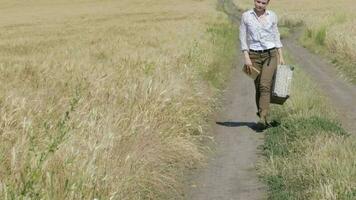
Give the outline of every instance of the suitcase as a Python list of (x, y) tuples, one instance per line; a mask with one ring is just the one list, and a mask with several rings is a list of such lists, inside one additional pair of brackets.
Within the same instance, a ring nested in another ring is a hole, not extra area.
[(283, 105), (290, 95), (290, 91), (294, 67), (293, 67), (289, 65), (278, 65), (276, 71), (274, 75), (271, 93), (271, 103), (276, 104)]

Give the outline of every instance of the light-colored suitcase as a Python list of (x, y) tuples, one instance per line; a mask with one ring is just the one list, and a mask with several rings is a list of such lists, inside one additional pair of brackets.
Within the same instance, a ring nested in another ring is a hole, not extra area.
[(289, 65), (278, 65), (273, 80), (272, 90), (271, 99), (271, 103), (278, 104), (282, 105), (288, 99), (290, 95), (290, 91), (294, 67), (293, 67)]

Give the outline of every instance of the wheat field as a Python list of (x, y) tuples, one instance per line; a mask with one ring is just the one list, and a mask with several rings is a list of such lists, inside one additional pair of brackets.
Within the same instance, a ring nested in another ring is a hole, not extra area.
[(222, 57), (224, 61), (218, 60), (220, 50), (218, 46), (233, 54), (234, 43), (224, 43), (225, 39), (234, 38), (233, 28), (223, 14), (216, 11), (216, 2), (211, 0), (185, 0), (179, 1), (165, 0), (12, 0), (0, 0), (0, 7), (0, 146), (0, 199), (182, 199), (180, 184), (185, 169), (195, 167), (204, 160), (203, 152), (207, 151), (200, 142), (209, 139), (207, 119), (212, 110), (218, 90), (226, 73), (231, 66), (231, 53)]

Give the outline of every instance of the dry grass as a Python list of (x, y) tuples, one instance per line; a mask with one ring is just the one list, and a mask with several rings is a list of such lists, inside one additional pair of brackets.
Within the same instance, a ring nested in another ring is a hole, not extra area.
[(349, 137), (341, 127), (331, 106), (318, 90), (316, 86), (306, 74), (296, 67), (296, 72), (293, 80), (292, 97), (284, 106), (275, 106), (272, 113), (274, 118), (281, 122), (280, 126), (268, 130), (264, 150), (266, 158), (259, 167), (260, 174), (269, 186), (269, 199), (295, 199), (326, 200), (341, 199), (350, 200), (356, 198), (356, 158), (354, 153), (356, 149), (355, 137)]
[(224, 66), (216, 59), (216, 44), (211, 39), (212, 35), (206, 32), (208, 27), (220, 24), (228, 27), (227, 19), (215, 11), (215, 1), (130, 0), (113, 1), (83, 0), (50, 1), (46, 0), (4, 1), (0, 3), (0, 24), (1, 28), (0, 59), (0, 199), (9, 199), (181, 199), (179, 181), (184, 169), (195, 166), (204, 159), (202, 146), (197, 145), (207, 137), (207, 117), (211, 111), (216, 91), (204, 77), (204, 71), (214, 67), (227, 70), (230, 65)]
[[(341, 0), (337, 1), (329, 0), (316, 0), (312, 1), (308, 0), (300, 0), (296, 1), (284, 0), (280, 0), (276, 1), (271, 1), (270, 9), (276, 11), (280, 19), (280, 25), (286, 25), (295, 24), (302, 21), (306, 27), (305, 35), (303, 43), (317, 52), (328, 51), (328, 57), (333, 59), (333, 61), (343, 73), (346, 79), (348, 79), (356, 83), (356, 69), (355, 65), (356, 61), (356, 28), (355, 13), (356, 5), (353, 0)], [(234, 3), (243, 9), (253, 8), (253, 0), (236, 0)]]
[[(342, 129), (330, 104), (307, 75), (297, 68), (293, 80), (292, 96), (285, 105), (273, 107), (272, 115), (274, 119), (281, 122), (280, 126), (268, 129), (264, 146), (265, 160), (260, 163), (259, 170), (261, 177), (269, 187), (269, 199), (278, 200), (292, 199), (309, 200), (333, 200), (339, 199), (350, 200), (356, 198), (356, 169), (355, 158), (356, 145), (354, 136), (350, 136)], [(303, 0), (292, 1), (288, 0), (272, 1), (270, 9), (275, 10), (280, 17), (280, 25), (288, 27), (295, 25), (302, 21), (306, 26), (306, 36), (312, 41), (312, 45), (324, 48), (328, 46), (330, 53), (335, 53), (340, 57), (350, 61), (355, 60), (356, 54), (355, 35), (355, 3), (351, 0), (334, 1), (328, 0), (317, 0), (313, 1)], [(235, 4), (244, 10), (253, 7), (253, 0), (234, 0)], [(343, 70), (349, 73), (350, 77), (356, 80), (356, 70), (351, 65), (345, 66)], [(289, 59), (289, 63), (296, 63)]]

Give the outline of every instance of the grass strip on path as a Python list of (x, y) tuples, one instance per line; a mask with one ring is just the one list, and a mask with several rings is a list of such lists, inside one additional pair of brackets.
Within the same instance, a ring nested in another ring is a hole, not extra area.
[(269, 198), (274, 200), (278, 199), (282, 200), (287, 199), (309, 199), (313, 200), (328, 199), (341, 199), (350, 200), (356, 198), (356, 153), (356, 141), (354, 137), (348, 135), (342, 128), (335, 116), (330, 105), (310, 80), (311, 79), (297, 67), (295, 73), (293, 83), (292, 96), (285, 105), (272, 107), (272, 118), (280, 122), (280, 126), (266, 130), (266, 139), (263, 149), (265, 159), (259, 166), (259, 172), (261, 177), (269, 187)]

